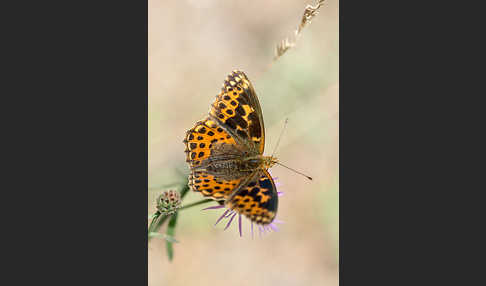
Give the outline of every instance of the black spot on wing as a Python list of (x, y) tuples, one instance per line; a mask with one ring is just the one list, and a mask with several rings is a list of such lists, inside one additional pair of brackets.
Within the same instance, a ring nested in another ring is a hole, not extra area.
[(240, 116), (245, 116), (246, 114), (245, 110), (244, 109), (241, 105), (238, 105), (235, 110), (237, 114), (242, 115)]
[(242, 96), (239, 96), (236, 98), (237, 100), (240, 104), (241, 105), (249, 105), (248, 101)]
[(225, 122), (225, 124), (229, 126), (232, 129), (236, 129), (236, 126), (237, 124), (233, 118), (228, 118)]
[(262, 189), (272, 190), (273, 189), (273, 185), (270, 180), (270, 179), (265, 177), (265, 179), (264, 180), (260, 180), (259, 184)]
[(247, 196), (248, 195), (248, 191), (245, 187), (245, 189), (242, 189), (238, 194), (242, 196)]
[(266, 189), (265, 190), (264, 192), (266, 195), (270, 195), (270, 199), (260, 206), (272, 212), (276, 212), (278, 207), (278, 195), (276, 189), (275, 190), (273, 183), (272, 185), (271, 179), (265, 176), (264, 180), (259, 181), (259, 184), (262, 190)]
[(238, 125), (243, 129), (247, 129), (248, 125), (247, 123), (241, 116), (237, 115), (238, 116), (233, 117), (233, 119), (236, 123)]
[(237, 134), (242, 138), (244, 139), (248, 138), (248, 136), (246, 132), (241, 130), (237, 130)]
[(254, 189), (253, 187), (249, 193), (250, 196), (254, 198), (256, 198), (259, 191), (259, 188), (258, 187), (254, 187)]
[(256, 112), (253, 112), (248, 115), (248, 119), (251, 120), (251, 124), (249, 127), (249, 132), (251, 137), (255, 137), (259, 138), (263, 135), (262, 134), (260, 126), (260, 122)]
[(272, 194), (269, 200), (262, 204), (261, 203), (261, 207), (273, 212), (276, 212), (278, 207), (278, 196), (275, 192), (275, 194)]

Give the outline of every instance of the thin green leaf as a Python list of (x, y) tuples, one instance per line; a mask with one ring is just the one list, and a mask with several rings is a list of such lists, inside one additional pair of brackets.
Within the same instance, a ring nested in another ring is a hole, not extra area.
[[(166, 233), (167, 237), (174, 237), (175, 229), (177, 221), (178, 213), (174, 213), (176, 214), (172, 215), (170, 221), (169, 221)], [(167, 240), (166, 243), (167, 252), (169, 260), (170, 261), (172, 261), (173, 257), (173, 242)]]
[(173, 237), (165, 235), (164, 238), (166, 240), (169, 242), (174, 243), (178, 243), (180, 242)]
[(172, 243), (180, 243), (174, 237), (168, 236), (168, 235), (156, 232), (151, 232), (148, 234), (149, 238), (156, 237), (162, 238)]
[[(168, 217), (163, 215), (159, 212), (157, 210), (157, 212), (153, 214), (153, 217), (151, 222), (148, 228), (148, 233), (156, 232), (167, 219)], [(150, 239), (151, 237), (149, 236), (148, 238)]]

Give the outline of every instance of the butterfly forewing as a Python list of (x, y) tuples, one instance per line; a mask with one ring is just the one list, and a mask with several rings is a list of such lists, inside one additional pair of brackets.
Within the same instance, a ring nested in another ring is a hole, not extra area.
[(213, 120), (209, 119), (205, 119), (205, 120), (197, 122), (195, 126), (186, 133), (186, 137), (184, 141), (186, 145), (186, 160), (189, 164), (191, 168), (197, 167), (201, 165), (203, 161), (209, 158), (213, 149), (222, 144), (235, 145), (236, 143), (234, 139), (222, 128)]
[(239, 144), (247, 145), (252, 153), (259, 154), (263, 154), (264, 148), (264, 126), (263, 119), (259, 102), (253, 87), (244, 73), (240, 71), (233, 71), (224, 82), (222, 90), (212, 105), (209, 114), (216, 121), (232, 135)]

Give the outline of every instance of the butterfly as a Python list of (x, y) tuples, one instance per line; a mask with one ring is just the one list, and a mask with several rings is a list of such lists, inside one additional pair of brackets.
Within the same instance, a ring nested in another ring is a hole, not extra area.
[(184, 139), (186, 159), (191, 170), (188, 183), (192, 190), (222, 203), (229, 209), (245, 216), (253, 222), (262, 225), (270, 224), (276, 216), (278, 205), (278, 195), (274, 181), (268, 171), (277, 161), (276, 157), (263, 155), (265, 142), (265, 132), (262, 112), (258, 98), (252, 85), (244, 72), (235, 69), (224, 81), (222, 89), (210, 107), (208, 116), (203, 120), (198, 121), (193, 128), (187, 131)]

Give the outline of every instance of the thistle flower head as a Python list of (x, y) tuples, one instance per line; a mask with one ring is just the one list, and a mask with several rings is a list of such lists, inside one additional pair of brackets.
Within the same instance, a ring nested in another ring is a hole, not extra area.
[(177, 209), (181, 207), (181, 197), (179, 192), (175, 190), (166, 190), (162, 192), (157, 199), (157, 209), (161, 214), (166, 215), (170, 215), (174, 214), (177, 210)]

